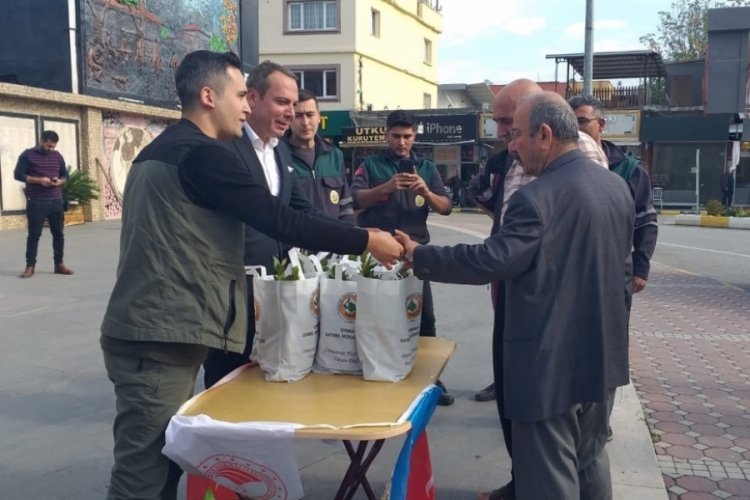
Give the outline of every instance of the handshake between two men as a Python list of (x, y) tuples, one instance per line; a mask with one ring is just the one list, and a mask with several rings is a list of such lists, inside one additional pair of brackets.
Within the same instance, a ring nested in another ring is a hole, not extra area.
[(372, 255), (377, 260), (389, 269), (398, 260), (406, 260), (409, 266), (412, 259), (413, 251), (419, 244), (414, 241), (405, 233), (399, 230), (395, 230), (395, 236), (389, 233), (376, 228), (367, 228), (369, 235), (367, 249)]
[[(395, 262), (403, 259), (405, 255), (404, 248), (399, 236), (395, 237), (389, 233), (376, 228), (367, 228), (368, 234), (368, 238), (367, 249), (373, 257), (390, 270)], [(408, 239), (404, 233), (399, 232)]]

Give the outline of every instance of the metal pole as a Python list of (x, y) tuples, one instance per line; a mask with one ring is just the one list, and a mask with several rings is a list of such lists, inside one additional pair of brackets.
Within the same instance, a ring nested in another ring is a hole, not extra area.
[(584, 64), (583, 87), (583, 95), (591, 95), (592, 91), (593, 67), (593, 0), (586, 0), (585, 36)]
[(696, 185), (695, 189), (696, 199), (696, 214), (700, 215), (700, 149), (697, 149), (696, 152), (696, 179), (695, 177)]
[(79, 93), (78, 52), (76, 30), (77, 32), (76, 3), (74, 0), (68, 0), (68, 27), (70, 50), (71, 72), (71, 92), (75, 94)]

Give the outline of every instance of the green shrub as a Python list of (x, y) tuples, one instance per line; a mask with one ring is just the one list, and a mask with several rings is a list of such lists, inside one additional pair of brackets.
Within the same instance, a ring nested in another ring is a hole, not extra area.
[(722, 203), (718, 200), (712, 199), (705, 204), (705, 208), (707, 215), (712, 216), (717, 216), (721, 215), (724, 209)]
[(99, 190), (95, 181), (91, 179), (87, 172), (79, 168), (73, 171), (68, 167), (69, 178), (63, 185), (63, 197), (69, 202), (75, 202), (84, 205), (88, 203), (92, 200), (98, 199)]

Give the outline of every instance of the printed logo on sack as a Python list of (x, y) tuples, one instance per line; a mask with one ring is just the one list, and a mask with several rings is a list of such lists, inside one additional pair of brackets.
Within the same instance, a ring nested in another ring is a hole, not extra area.
[(418, 293), (413, 293), (408, 296), (405, 302), (407, 318), (410, 320), (414, 320), (420, 316), (422, 311), (422, 294)]
[(310, 298), (310, 302), (309, 307), (311, 312), (314, 317), (318, 318), (320, 313), (319, 306), (319, 293), (317, 289), (316, 289)]
[(276, 472), (262, 465), (240, 457), (229, 455), (213, 455), (198, 465), (198, 469), (203, 475), (219, 485), (258, 500), (284, 500), (288, 499), (286, 486)]
[(357, 300), (357, 294), (354, 292), (348, 292), (341, 296), (338, 302), (338, 313), (343, 320), (351, 323), (356, 320)]
[(256, 323), (258, 322), (261, 314), (261, 308), (259, 302), (254, 297), (254, 316)]

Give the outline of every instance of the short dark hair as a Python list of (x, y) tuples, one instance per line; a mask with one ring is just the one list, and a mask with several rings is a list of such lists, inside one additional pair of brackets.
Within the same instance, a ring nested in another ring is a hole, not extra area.
[(529, 98), (530, 103), (529, 128), (531, 136), (537, 133), (542, 124), (546, 124), (550, 127), (553, 137), (561, 142), (566, 143), (577, 141), (579, 137), (578, 133), (579, 131), (576, 118), (570, 106), (562, 98), (543, 94), (538, 94)]
[(55, 131), (51, 130), (46, 130), (42, 132), (41, 137), (41, 142), (49, 142), (58, 143), (59, 141), (59, 136)]
[(388, 115), (386, 123), (386, 128), (389, 130), (395, 127), (409, 127), (416, 131), (416, 120), (413, 114), (407, 112), (402, 110), (395, 110)]
[(222, 53), (205, 50), (199, 50), (187, 54), (178, 67), (175, 73), (175, 82), (178, 97), (184, 110), (189, 110), (197, 105), (201, 88), (208, 86), (212, 87), (215, 91), (220, 93), (224, 87), (219, 85), (228, 78), (227, 70), (232, 67), (242, 71), (242, 65), (238, 56), (232, 52), (226, 52)]
[(253, 68), (249, 73), (246, 80), (246, 86), (255, 90), (259, 93), (261, 98), (264, 96), (270, 85), (269, 80), (270, 75), (275, 72), (279, 72), (297, 81), (296, 75), (283, 66), (270, 60), (265, 60)]
[(316, 95), (312, 92), (308, 90), (304, 89), (300, 89), (302, 90), (299, 90), (298, 98), (298, 102), (303, 102), (307, 101), (312, 100), (315, 102), (316, 108), (318, 107), (318, 101)]
[(603, 110), (603, 104), (599, 99), (592, 95), (578, 95), (570, 98), (568, 101), (568, 103), (574, 111), (575, 110), (582, 106), (591, 106), (594, 112), (597, 117), (602, 117), (604, 113)]

